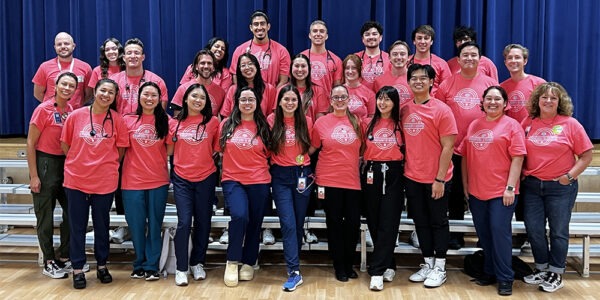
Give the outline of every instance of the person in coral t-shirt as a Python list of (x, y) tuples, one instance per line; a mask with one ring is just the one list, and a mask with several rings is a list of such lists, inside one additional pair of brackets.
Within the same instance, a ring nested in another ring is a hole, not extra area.
[(361, 78), (362, 63), (359, 57), (354, 54), (350, 54), (343, 60), (344, 78), (344, 85), (347, 89), (349, 94), (348, 107), (349, 111), (361, 119), (374, 116), (375, 111), (375, 93), (367, 86), (362, 83), (364, 82)]
[(326, 96), (328, 96), (333, 86), (341, 83), (342, 79), (342, 61), (337, 55), (326, 48), (325, 43), (328, 38), (328, 30), (325, 22), (321, 20), (316, 20), (311, 23), (309, 33), (309, 38), (311, 41), (311, 47), (301, 52), (301, 53), (308, 57), (310, 64), (312, 82), (324, 88)]
[(452, 75), (452, 74), (445, 60), (430, 52), (435, 36), (435, 30), (429, 25), (421, 25), (412, 31), (412, 40), (415, 47), (415, 54), (409, 58), (409, 65), (412, 64), (431, 65), (434, 69), (436, 73), (434, 84), (431, 91), (431, 95), (435, 95), (437, 89), (443, 81)]
[[(212, 81), (226, 92), (232, 84), (232, 75), (226, 66), (229, 56), (229, 44), (223, 38), (217, 37), (212, 37), (207, 43), (204, 49), (210, 50), (213, 54), (215, 58), (214, 67), (215, 71), (212, 75)], [(193, 80), (197, 77), (194, 73), (192, 64), (187, 67), (179, 83), (180, 85)]]
[[(460, 45), (466, 42), (477, 42), (475, 30), (470, 27), (460, 26), (456, 27), (453, 33), (453, 38), (456, 48), (458, 49)], [(496, 67), (494, 63), (488, 58), (482, 55), (481, 54), (480, 60), (478, 66), (478, 72), (494, 79), (498, 82), (498, 72)], [(448, 59), (447, 63), (450, 70), (453, 74), (460, 72), (461, 67), (458, 61), (458, 56)]]
[(401, 106), (407, 103), (413, 97), (406, 75), (408, 64), (408, 58), (410, 54), (410, 48), (406, 42), (399, 40), (391, 45), (389, 50), (390, 56), (391, 67), (390, 71), (375, 79), (373, 86), (373, 92), (376, 93), (384, 86), (393, 86), (398, 91), (400, 98), (400, 104)]
[(379, 22), (373, 21), (366, 21), (361, 28), (361, 36), (365, 49), (354, 54), (360, 58), (362, 65), (361, 79), (362, 83), (370, 89), (372, 89), (375, 79), (390, 71), (390, 59), (388, 53), (380, 49), (380, 43), (382, 42), (383, 34), (383, 27)]
[(315, 120), (326, 114), (327, 114), (329, 106), (328, 96), (322, 87), (312, 82), (311, 78), (312, 70), (308, 58), (303, 54), (298, 54), (293, 59), (290, 72), (291, 76), (290, 84), (297, 88), (301, 95), (301, 102), (300, 107), (307, 117), (311, 118), (311, 120)]
[(125, 63), (123, 57), (124, 53), (124, 49), (120, 42), (116, 38), (112, 37), (105, 40), (100, 47), (100, 65), (96, 66), (92, 71), (91, 77), (87, 87), (89, 90), (88, 94), (92, 94), (92, 91), (96, 84), (100, 79), (107, 78), (124, 70), (125, 70)]

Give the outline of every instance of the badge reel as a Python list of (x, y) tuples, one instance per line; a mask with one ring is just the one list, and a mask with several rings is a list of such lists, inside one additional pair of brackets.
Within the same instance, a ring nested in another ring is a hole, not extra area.
[(320, 185), (317, 189), (317, 193), (318, 199), (325, 199), (325, 187), (321, 186)]
[(366, 183), (369, 184), (373, 184), (374, 180), (374, 174), (372, 170), (372, 164), (370, 168), (367, 172), (366, 177)]
[[(297, 180), (297, 189), (299, 193), (303, 193), (306, 190), (307, 186), (307, 178), (305, 175), (304, 177), (303, 170)], [(304, 160), (304, 156), (300, 154), (296, 158), (296, 163), (300, 166), (303, 164)]]

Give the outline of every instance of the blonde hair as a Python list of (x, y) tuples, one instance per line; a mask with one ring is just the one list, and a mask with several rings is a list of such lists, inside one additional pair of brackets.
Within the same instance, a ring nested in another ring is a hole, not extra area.
[(557, 114), (565, 116), (572, 116), (573, 112), (573, 104), (571, 98), (563, 86), (556, 82), (547, 82), (537, 86), (532, 93), (527, 107), (529, 114), (532, 118), (540, 117), (540, 110), (539, 105), (540, 97), (549, 91), (554, 95), (558, 97), (559, 100), (557, 110)]

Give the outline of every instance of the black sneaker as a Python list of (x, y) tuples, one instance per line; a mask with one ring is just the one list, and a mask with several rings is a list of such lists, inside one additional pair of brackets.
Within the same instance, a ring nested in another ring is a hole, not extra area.
[(47, 276), (54, 279), (61, 279), (66, 278), (68, 277), (68, 273), (66, 272), (59, 266), (57, 264), (53, 259), (52, 261), (48, 262), (45, 263), (42, 273)]
[(141, 279), (145, 277), (145, 271), (143, 269), (140, 269), (136, 270), (132, 270), (134, 271), (130, 274), (130, 278), (137, 279)]
[(106, 268), (98, 269), (97, 270), (97, 277), (100, 281), (100, 282), (105, 284), (107, 283), (111, 283), (112, 281), (112, 277), (107, 268), (105, 267)]
[(548, 277), (539, 285), (539, 289), (542, 291), (549, 292), (554, 292), (563, 287), (564, 287), (564, 281), (563, 283), (561, 274), (556, 273), (552, 272), (548, 272)]
[(73, 274), (73, 287), (76, 289), (82, 289), (86, 288), (86, 282), (85, 273), (81, 272), (82, 273)]
[(149, 271), (145, 273), (145, 280), (148, 281), (155, 281), (160, 279), (160, 273), (156, 271)]
[(498, 294), (502, 296), (507, 296), (512, 295), (512, 287), (513, 283), (509, 281), (507, 282), (499, 282), (498, 285)]

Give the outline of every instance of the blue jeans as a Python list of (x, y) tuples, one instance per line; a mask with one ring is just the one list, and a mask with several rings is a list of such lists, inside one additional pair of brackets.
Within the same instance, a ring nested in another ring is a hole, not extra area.
[[(576, 181), (568, 185), (563, 185), (556, 181), (543, 181), (532, 176), (528, 176), (522, 181), (521, 188), (522, 198), (524, 202), (524, 219), (529, 241), (531, 245), (536, 267), (539, 270), (546, 270), (560, 274), (564, 273), (568, 251), (569, 235), (569, 225), (572, 211), (578, 191), (578, 183)], [(548, 241), (546, 235), (546, 219), (548, 223), (550, 231), (550, 249), (548, 246)]]
[(229, 242), (227, 252), (227, 261), (240, 261), (244, 264), (253, 265), (256, 263), (258, 255), (260, 238), (260, 232), (266, 207), (269, 199), (269, 184), (256, 184), (244, 185), (235, 181), (223, 181), (222, 185), (224, 197), (226, 204), (229, 208), (231, 219), (229, 223)]
[(78, 270), (82, 269), (86, 261), (85, 247), (88, 222), (90, 207), (93, 224), (94, 234), (94, 255), (98, 266), (105, 266), (109, 255), (109, 239), (110, 211), (115, 193), (101, 194), (87, 194), (81, 191), (73, 189), (65, 188), (68, 200), (68, 206), (70, 230), (70, 252), (73, 269)]
[(158, 271), (158, 268), (162, 245), (161, 231), (166, 205), (168, 189), (168, 185), (164, 185), (157, 188), (145, 190), (122, 190), (122, 196), (125, 213), (125, 217), (128, 224), (135, 251), (136, 258), (133, 262), (133, 270)]
[(512, 282), (514, 279), (514, 272), (512, 268), (512, 228), (511, 224), (512, 218), (517, 202), (517, 196), (515, 196), (515, 202), (509, 206), (504, 206), (502, 197), (482, 201), (470, 194), (469, 199), (469, 204), (478, 238), (485, 254), (484, 269), (484, 273), (494, 277), (501, 282)]
[[(284, 167), (276, 165), (272, 165), (270, 169), (272, 177), (272, 195), (279, 215), (281, 230), (283, 238), (284, 256), (287, 266), (289, 275), (295, 271), (299, 271), (299, 255), (302, 245), (302, 240), (306, 213), (313, 185), (313, 179), (308, 177), (313, 174), (310, 166), (305, 167), (291, 166)], [(306, 178), (306, 184), (311, 186), (301, 192), (297, 189), (298, 179), (301, 175)]]
[[(177, 270), (182, 271), (188, 271), (188, 265), (204, 264), (205, 260), (211, 226), (212, 210), (212, 206), (217, 176), (216, 172), (210, 175), (202, 181), (198, 182), (191, 182), (180, 177), (173, 171), (172, 180), (174, 191), (174, 198), (176, 203), (178, 220), (176, 234), (174, 240), (177, 265)], [(192, 216), (193, 221), (192, 250), (190, 254), (189, 250), (189, 241), (192, 225)]]

